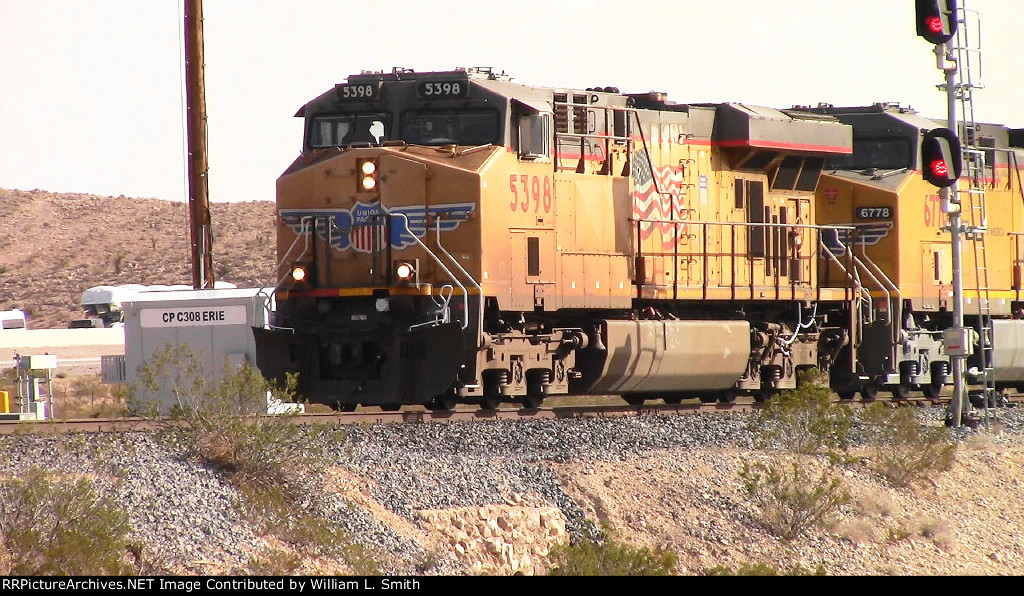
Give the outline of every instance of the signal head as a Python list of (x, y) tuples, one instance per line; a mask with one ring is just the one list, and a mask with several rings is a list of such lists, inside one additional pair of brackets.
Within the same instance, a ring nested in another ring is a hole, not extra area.
[(941, 188), (954, 185), (960, 176), (962, 165), (961, 146), (955, 133), (947, 128), (936, 128), (925, 133), (921, 146), (921, 162), (922, 174), (925, 180), (934, 185)]
[(950, 40), (956, 33), (957, 27), (957, 0), (916, 0), (916, 18), (917, 34), (933, 44), (943, 44)]

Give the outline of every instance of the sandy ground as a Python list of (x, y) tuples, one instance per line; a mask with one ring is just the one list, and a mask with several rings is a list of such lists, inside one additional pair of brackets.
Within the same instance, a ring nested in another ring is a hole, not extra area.
[[(77, 329), (73, 330), (33, 330), (0, 333), (0, 368), (15, 367), (15, 356), (42, 355), (48, 354), (57, 355), (57, 368), (53, 374), (63, 373), (67, 375), (96, 374), (101, 373), (101, 357), (109, 355), (124, 355), (124, 340), (123, 329)], [(8, 358), (9, 365), (3, 364), (4, 358)]]

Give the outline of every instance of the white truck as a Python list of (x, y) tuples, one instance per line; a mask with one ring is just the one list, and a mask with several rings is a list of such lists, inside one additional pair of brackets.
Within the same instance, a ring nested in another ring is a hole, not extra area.
[(0, 331), (17, 330), (23, 330), (27, 329), (27, 324), (25, 312), (17, 310), (12, 310), (0, 311)]

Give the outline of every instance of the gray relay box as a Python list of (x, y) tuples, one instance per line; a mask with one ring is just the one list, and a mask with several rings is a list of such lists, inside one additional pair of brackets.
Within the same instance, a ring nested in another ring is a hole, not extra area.
[(256, 288), (145, 292), (139, 293), (123, 304), (125, 316), (125, 376), (129, 385), (134, 385), (138, 397), (144, 400), (158, 399), (165, 414), (176, 402), (169, 387), (162, 387), (157, 395), (149, 395), (139, 376), (140, 366), (151, 361), (155, 353), (169, 346), (176, 347), (186, 346), (199, 357), (205, 378), (215, 380), (222, 376), (225, 363), (236, 365), (247, 362), (255, 366), (256, 358), (255, 342), (251, 327), (264, 327), (268, 325), (272, 308), (272, 290)]
[(943, 345), (948, 356), (968, 356), (973, 355), (974, 345), (977, 340), (977, 334), (973, 328), (952, 328), (943, 330)]

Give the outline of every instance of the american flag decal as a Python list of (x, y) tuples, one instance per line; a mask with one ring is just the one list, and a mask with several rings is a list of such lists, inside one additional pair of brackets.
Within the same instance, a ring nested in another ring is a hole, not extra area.
[[(652, 166), (649, 154), (644, 148), (633, 153), (630, 160), (633, 183), (633, 218), (639, 220), (663, 220), (686, 221), (689, 217), (689, 210), (684, 207), (681, 202), (683, 186), (681, 170), (670, 166)], [(680, 239), (688, 233), (686, 224), (677, 226), (667, 223), (645, 222), (640, 225), (641, 240), (648, 240), (656, 230), (661, 232), (663, 249), (670, 249), (673, 245), (676, 235), (672, 230), (676, 227)]]
[(350, 209), (284, 209), (279, 211), (282, 223), (296, 234), (307, 234), (315, 228), (318, 237), (340, 253), (349, 250), (360, 253), (371, 253), (385, 249), (389, 244), (396, 249), (402, 249), (416, 243), (416, 238), (423, 238), (428, 232), (439, 228), (442, 233), (456, 230), (475, 208), (475, 203), (451, 203), (427, 206), (419, 205), (387, 208), (378, 203), (358, 203)]

